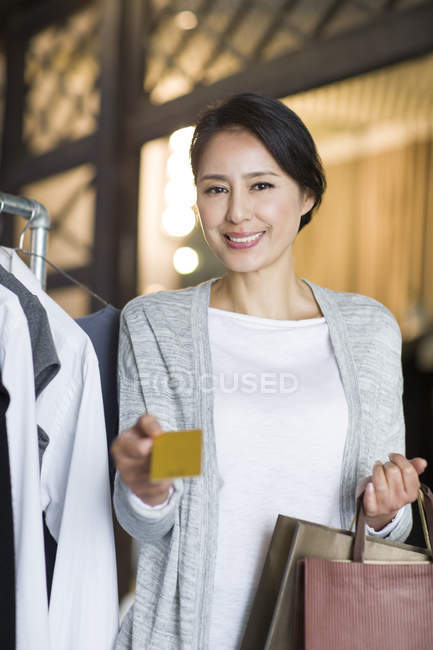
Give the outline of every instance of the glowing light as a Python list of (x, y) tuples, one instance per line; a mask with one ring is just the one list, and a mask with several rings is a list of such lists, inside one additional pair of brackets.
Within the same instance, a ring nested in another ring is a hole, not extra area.
[(171, 153), (167, 160), (166, 166), (167, 180), (164, 191), (166, 207), (162, 215), (162, 226), (169, 235), (177, 237), (186, 237), (195, 227), (195, 217), (191, 207), (196, 201), (196, 190), (189, 160), (189, 149), (194, 127), (185, 127), (172, 133), (169, 139), (169, 145)]
[(197, 17), (194, 12), (187, 10), (178, 13), (175, 18), (176, 25), (183, 30), (190, 30), (194, 29), (197, 25), (198, 21)]
[(173, 256), (173, 265), (175, 269), (179, 274), (186, 275), (192, 273), (198, 267), (199, 263), (199, 257), (196, 251), (189, 247), (179, 247), (175, 252)]
[(171, 181), (173, 179), (178, 182), (192, 186), (194, 185), (192, 173), (187, 152), (183, 155), (173, 154), (167, 159), (167, 174)]
[(194, 185), (185, 181), (181, 178), (176, 181), (170, 181), (166, 186), (164, 192), (165, 198), (169, 207), (180, 206), (190, 207), (196, 202), (196, 191)]
[(167, 234), (177, 237), (183, 237), (188, 235), (195, 227), (195, 216), (193, 211), (191, 208), (177, 209), (173, 207), (169, 207), (164, 212), (162, 216), (162, 225)]
[(177, 130), (172, 133), (169, 139), (169, 143), (172, 150), (181, 153), (188, 152), (191, 142), (192, 136), (194, 131), (194, 127), (191, 126), (183, 128)]

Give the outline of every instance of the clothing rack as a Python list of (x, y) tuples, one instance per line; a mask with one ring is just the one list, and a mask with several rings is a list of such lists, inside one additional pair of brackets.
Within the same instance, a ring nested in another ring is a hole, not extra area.
[[(21, 216), (29, 221), (22, 234), (29, 228), (30, 232), (30, 267), (36, 277), (39, 281), (43, 290), (46, 290), (46, 264), (45, 262), (47, 247), (48, 230), (50, 229), (50, 217), (48, 212), (44, 206), (35, 200), (0, 192), (0, 212)], [(23, 246), (20, 240), (20, 248)]]

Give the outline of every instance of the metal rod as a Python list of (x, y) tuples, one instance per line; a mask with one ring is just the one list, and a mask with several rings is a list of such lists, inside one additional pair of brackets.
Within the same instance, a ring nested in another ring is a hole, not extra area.
[(30, 256), (30, 267), (33, 272), (39, 281), (43, 290), (46, 290), (46, 267), (44, 258), (46, 257), (48, 231), (50, 228), (50, 218), (48, 212), (44, 206), (35, 200), (16, 196), (0, 192), (0, 213), (4, 212), (9, 214), (22, 216), (29, 221), (20, 237), (20, 249), (22, 245), (23, 236), (27, 229), (30, 228), (30, 251), (35, 254)]

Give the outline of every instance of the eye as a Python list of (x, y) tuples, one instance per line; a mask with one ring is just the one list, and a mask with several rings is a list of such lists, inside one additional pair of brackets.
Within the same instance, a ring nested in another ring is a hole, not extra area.
[(206, 194), (211, 194), (209, 195), (216, 194), (220, 194), (225, 192), (228, 190), (224, 187), (220, 186), (210, 186), (212, 187), (208, 187), (204, 192)]
[(251, 187), (254, 189), (256, 189), (260, 191), (274, 187), (273, 185), (267, 182), (261, 181), (256, 183)]

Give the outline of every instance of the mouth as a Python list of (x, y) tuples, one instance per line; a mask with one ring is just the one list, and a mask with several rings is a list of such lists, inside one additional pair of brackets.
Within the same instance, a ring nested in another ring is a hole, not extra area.
[(223, 235), (226, 240), (229, 247), (231, 248), (240, 249), (249, 248), (256, 245), (263, 237), (266, 231), (260, 231), (262, 232), (250, 233), (224, 233)]

